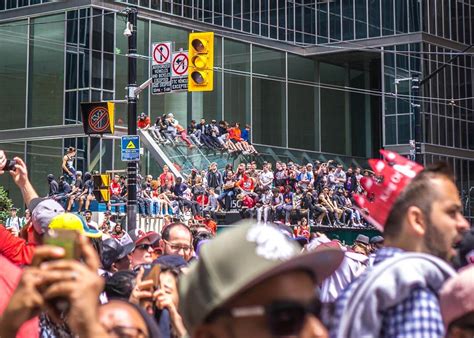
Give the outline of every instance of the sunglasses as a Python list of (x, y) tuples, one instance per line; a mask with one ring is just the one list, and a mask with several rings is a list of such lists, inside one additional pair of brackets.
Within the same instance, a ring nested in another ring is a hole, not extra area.
[(271, 334), (276, 337), (289, 336), (297, 336), (303, 328), (307, 315), (312, 315), (319, 318), (321, 311), (321, 302), (316, 298), (306, 304), (291, 300), (278, 300), (266, 305), (260, 305), (244, 307), (239, 307), (228, 309), (221, 309), (217, 310), (208, 318), (207, 322), (210, 322), (220, 315), (226, 315), (235, 318), (255, 317), (264, 316)]
[(152, 245), (150, 244), (142, 244), (137, 246), (136, 245), (136, 249), (146, 250), (147, 252), (151, 247), (152, 249)]

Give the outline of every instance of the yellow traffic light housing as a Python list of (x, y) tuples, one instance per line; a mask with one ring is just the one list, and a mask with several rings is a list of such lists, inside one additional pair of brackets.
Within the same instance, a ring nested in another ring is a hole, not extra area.
[(188, 91), (213, 91), (213, 75), (214, 53), (214, 32), (202, 32), (200, 33), (191, 33), (189, 36), (189, 61), (188, 82)]
[(110, 178), (109, 174), (101, 174), (99, 175), (93, 175), (93, 193), (96, 199), (99, 203), (106, 203), (110, 201)]

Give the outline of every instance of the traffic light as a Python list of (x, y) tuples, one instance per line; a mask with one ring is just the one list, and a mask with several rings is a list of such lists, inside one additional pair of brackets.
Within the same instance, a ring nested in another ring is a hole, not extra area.
[(110, 176), (107, 174), (103, 174), (99, 175), (93, 175), (93, 193), (98, 203), (105, 203), (109, 202), (110, 198), (110, 192), (109, 188), (110, 184)]
[(191, 33), (189, 36), (189, 60), (188, 83), (188, 91), (213, 91), (213, 75), (214, 53), (214, 32), (202, 32), (200, 33)]

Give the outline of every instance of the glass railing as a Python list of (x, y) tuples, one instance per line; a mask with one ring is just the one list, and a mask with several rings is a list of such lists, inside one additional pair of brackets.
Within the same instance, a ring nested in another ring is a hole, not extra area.
[(346, 156), (334, 154), (309, 151), (262, 145), (254, 144), (255, 147), (261, 155), (259, 158), (258, 162), (268, 161), (273, 162), (279, 161), (286, 162), (293, 162), (299, 164), (312, 163), (317, 160), (321, 162), (327, 162), (328, 160), (332, 160), (337, 163), (343, 164), (344, 168), (355, 167), (367, 168), (368, 166), (367, 158), (360, 157)]
[(331, 160), (337, 163), (343, 164), (344, 168), (359, 166), (357, 167), (368, 168), (367, 158), (345, 156), (334, 154), (322, 153), (270, 146), (260, 145), (254, 145), (260, 154), (259, 156), (244, 155), (211, 149), (195, 147), (189, 148), (184, 143), (179, 140), (173, 144), (166, 144), (158, 142), (150, 132), (145, 132), (148, 145), (144, 145), (155, 149), (155, 158), (161, 163), (165, 163), (172, 166), (178, 170), (181, 174), (188, 175), (192, 169), (203, 170), (207, 170), (212, 161), (217, 163), (218, 170), (224, 169), (227, 164), (231, 164), (234, 169), (241, 163), (247, 163), (255, 160), (260, 168), (264, 161), (275, 163), (277, 161), (287, 162), (291, 161), (298, 164), (312, 163), (317, 160), (324, 162)]
[(140, 131), (146, 141), (145, 145), (149, 151), (153, 151), (155, 157), (159, 157), (161, 158), (156, 158), (160, 163), (167, 164), (177, 169), (180, 173), (186, 175), (190, 173), (192, 169), (207, 169), (211, 162), (202, 151), (202, 150), (197, 147), (189, 148), (183, 143), (178, 141), (173, 144), (174, 145), (159, 143), (151, 132), (146, 132)]

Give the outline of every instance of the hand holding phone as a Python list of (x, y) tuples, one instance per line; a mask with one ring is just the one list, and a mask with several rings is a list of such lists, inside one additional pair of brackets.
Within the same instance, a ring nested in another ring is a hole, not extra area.
[[(41, 271), (48, 273), (49, 284), (42, 294), (47, 308), (54, 319), (64, 319), (67, 313), (67, 322), (72, 331), (79, 336), (91, 336), (98, 337), (106, 336), (105, 332), (98, 333), (102, 329), (98, 322), (98, 298), (103, 289), (104, 283), (104, 279), (98, 275), (97, 271), (100, 265), (100, 261), (97, 253), (86, 237), (76, 234), (75, 242), (77, 250), (77, 258), (81, 257), (81, 261), (74, 259), (66, 259), (52, 260), (42, 263), (40, 266)], [(68, 307), (67, 312), (59, 312), (50, 305), (58, 299), (67, 301)], [(70, 247), (69, 240), (64, 241), (64, 236), (58, 236), (65, 245)], [(91, 335), (91, 333), (94, 330), (98, 331)], [(52, 247), (61, 250), (66, 250), (56, 247)]]
[(129, 299), (130, 302), (140, 306), (144, 308), (150, 315), (153, 315), (154, 310), (153, 305), (153, 293), (155, 288), (153, 279), (149, 279), (143, 280), (144, 270), (142, 266), (137, 276), (135, 289), (133, 289)]

